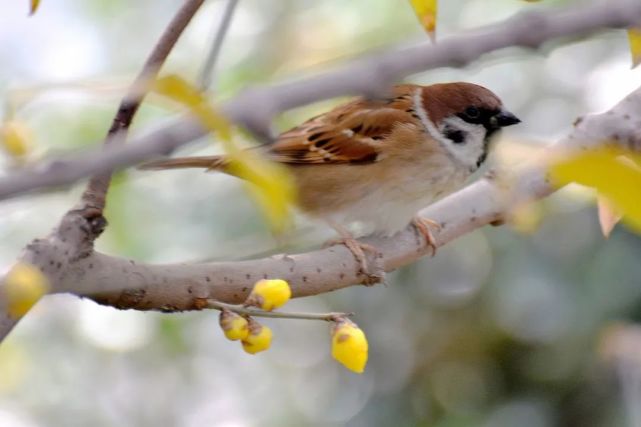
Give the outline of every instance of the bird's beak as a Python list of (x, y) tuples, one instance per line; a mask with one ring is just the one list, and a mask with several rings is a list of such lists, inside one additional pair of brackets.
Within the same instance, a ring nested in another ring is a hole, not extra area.
[(492, 125), (496, 127), (496, 128), (500, 128), (520, 123), (522, 121), (513, 114), (506, 110), (502, 110), (490, 119)]

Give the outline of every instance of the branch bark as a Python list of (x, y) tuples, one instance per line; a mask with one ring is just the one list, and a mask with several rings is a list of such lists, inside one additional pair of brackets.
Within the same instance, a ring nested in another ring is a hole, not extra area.
[[(413, 73), (444, 66), (462, 66), (489, 52), (512, 46), (535, 48), (547, 41), (560, 37), (579, 36), (604, 28), (618, 28), (629, 27), (641, 22), (641, 2), (634, 0), (604, 0), (595, 4), (564, 10), (553, 9), (546, 12), (528, 12), (513, 17), (501, 23), (479, 29), (460, 36), (447, 38), (434, 45), (427, 43), (382, 52), (352, 61), (316, 76), (270, 86), (250, 88), (222, 105), (222, 110), (230, 120), (247, 128), (264, 139), (270, 137), (271, 118), (278, 113), (294, 107), (333, 97), (352, 94), (379, 95), (388, 86)], [(0, 200), (38, 189), (49, 188), (72, 183), (86, 176), (137, 164), (156, 155), (167, 154), (182, 145), (203, 136), (205, 132), (194, 119), (183, 117), (152, 130), (129, 144), (74, 155), (22, 170), (0, 180)]]
[[(119, 107), (111, 125), (104, 143), (105, 147), (122, 144), (125, 139), (134, 117), (148, 92), (149, 82), (155, 80), (161, 68), (181, 35), (202, 4), (205, 0), (186, 0), (166, 28), (145, 62), (142, 69), (129, 88)], [(85, 209), (89, 208), (95, 210), (94, 215), (101, 214), (105, 206), (105, 198), (111, 181), (112, 169), (106, 169), (91, 177), (81, 200)]]
[[(68, 292), (120, 308), (151, 309), (170, 311), (206, 308), (208, 298), (232, 303), (245, 300), (255, 280), (266, 277), (276, 277), (289, 280), (295, 297), (320, 294), (367, 281), (346, 248), (338, 246), (302, 254), (277, 256), (258, 260), (199, 264), (150, 265), (94, 252), (92, 237), (101, 217), (85, 216), (72, 209), (48, 238), (36, 240), (26, 247), (20, 260), (37, 266), (49, 279), (53, 292)], [(308, 102), (346, 93), (373, 93), (400, 76), (435, 66), (470, 61), (484, 52), (515, 44), (534, 46), (552, 37), (581, 33), (604, 26), (624, 26), (641, 18), (641, 3), (620, 0), (601, 3), (572, 12), (517, 17), (489, 29), (486, 33), (450, 39), (433, 48), (415, 47), (387, 53), (375, 58), (360, 61), (315, 78), (246, 92), (225, 105), (227, 115), (250, 127), (267, 123), (275, 112)], [(514, 177), (508, 190), (501, 180), (482, 179), (422, 211), (421, 215), (439, 222), (443, 227), (434, 234), (439, 246), (486, 224), (499, 221), (516, 201), (543, 198), (554, 190), (546, 179), (545, 169), (538, 165), (532, 167)], [(641, 149), (641, 88), (607, 113), (584, 118), (575, 127), (572, 133), (549, 150), (582, 148), (608, 140), (636, 150)], [(203, 132), (196, 125), (181, 123), (135, 144), (106, 150), (103, 155), (107, 162), (97, 160), (101, 172), (157, 152), (158, 147), (168, 150)], [(381, 250), (382, 258), (378, 260), (386, 271), (391, 271), (424, 255), (426, 251), (413, 231), (408, 229), (389, 239), (364, 239)], [(6, 314), (4, 295), (0, 291), (0, 341), (17, 322)], [(0, 196), (15, 193), (16, 187), (8, 188), (5, 181), (0, 187)], [(34, 188), (35, 179), (22, 189)]]
[[(38, 267), (47, 277), (53, 289), (63, 279), (67, 269), (75, 263), (93, 254), (93, 242), (102, 232), (106, 224), (103, 214), (106, 195), (110, 184), (112, 168), (104, 168), (91, 173), (97, 173), (90, 180), (78, 206), (68, 211), (54, 230), (45, 239), (37, 239), (27, 246), (18, 260)], [(123, 141), (133, 118), (145, 96), (147, 83), (150, 79), (154, 79), (180, 36), (199, 8), (205, 0), (186, 0), (162, 34), (118, 109), (104, 143), (107, 149)], [(0, 340), (14, 327), (18, 320), (8, 315), (6, 297), (0, 285)]]
[[(359, 265), (344, 246), (335, 246), (326, 249), (292, 255), (284, 254), (257, 260), (195, 264), (152, 265), (98, 253), (94, 253), (76, 262), (57, 278), (56, 290), (91, 298), (101, 303), (120, 308), (169, 311), (202, 309), (207, 306), (207, 298), (236, 304), (245, 300), (256, 280), (264, 278), (281, 278), (289, 281), (294, 297), (317, 295), (368, 281), (367, 277), (359, 274)], [(439, 247), (460, 236), (488, 224), (501, 220), (515, 204), (545, 197), (555, 191), (547, 179), (545, 165), (537, 159), (509, 179), (487, 178), (479, 180), (423, 210), (419, 215), (439, 222), (442, 228), (433, 232)], [(602, 143), (615, 141), (626, 149), (641, 151), (641, 87), (606, 113), (587, 116), (577, 121), (573, 130), (566, 138), (552, 145), (542, 154), (542, 158), (561, 151), (585, 149)], [(379, 260), (387, 273), (412, 262), (431, 251), (423, 246), (413, 229), (409, 228), (390, 239), (363, 239), (381, 250), (383, 256)], [(59, 251), (49, 248), (52, 257)]]

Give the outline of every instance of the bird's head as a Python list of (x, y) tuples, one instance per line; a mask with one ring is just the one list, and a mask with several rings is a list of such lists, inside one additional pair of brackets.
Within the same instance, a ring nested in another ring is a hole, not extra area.
[(491, 91), (479, 85), (462, 82), (425, 86), (415, 94), (415, 107), (418, 112), (422, 122), (429, 134), (440, 143), (453, 157), (471, 170), (476, 170), (486, 160), (491, 138), (501, 128), (519, 123), (519, 119), (504, 108), (500, 99)]

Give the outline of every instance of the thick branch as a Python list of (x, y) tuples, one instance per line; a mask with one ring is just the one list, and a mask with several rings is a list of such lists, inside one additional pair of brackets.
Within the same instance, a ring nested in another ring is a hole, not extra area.
[[(389, 85), (411, 74), (442, 66), (461, 66), (476, 59), (485, 53), (512, 46), (536, 47), (551, 39), (567, 36), (579, 36), (606, 27), (629, 27), (641, 21), (641, 3), (636, 0), (604, 0), (593, 5), (561, 11), (531, 12), (518, 15), (501, 23), (476, 30), (465, 35), (444, 39), (434, 46), (428, 43), (383, 52), (353, 61), (322, 74), (291, 82), (249, 89), (222, 105), (223, 111), (231, 120), (244, 126), (259, 135), (268, 136), (271, 119), (279, 112), (316, 101), (349, 94), (379, 95)], [(182, 118), (154, 130), (130, 144), (83, 153), (17, 172), (0, 181), (0, 199), (11, 197), (31, 190), (69, 184), (94, 173), (104, 173), (116, 168), (134, 165), (155, 155), (166, 154), (178, 147), (203, 135), (205, 131), (189, 118)]]
[[(58, 282), (57, 290), (90, 297), (100, 302), (122, 308), (173, 310), (199, 309), (205, 307), (207, 298), (233, 303), (243, 302), (256, 280), (264, 278), (281, 278), (289, 281), (295, 297), (314, 295), (366, 282), (368, 278), (359, 274), (359, 265), (344, 246), (336, 246), (325, 249), (296, 255), (282, 255), (256, 260), (194, 264), (150, 265), (96, 253), (75, 263)], [(516, 203), (543, 198), (555, 190), (548, 182), (544, 166), (538, 160), (508, 180), (498, 179), (482, 179), (422, 211), (422, 216), (439, 222), (443, 227), (434, 233), (439, 247), (466, 233), (503, 218)], [(582, 149), (609, 141), (616, 141), (624, 148), (641, 151), (641, 91), (640, 87), (611, 110), (603, 114), (587, 116), (579, 121), (569, 136), (548, 148), (542, 158), (559, 151)], [(385, 271), (391, 271), (414, 261), (430, 251), (425, 249), (413, 229), (408, 229), (389, 239), (364, 239), (382, 251), (381, 263)]]
[[(277, 256), (257, 260), (196, 264), (151, 265), (92, 252), (81, 258), (69, 261), (62, 256), (70, 246), (69, 242), (54, 235), (51, 240), (37, 240), (26, 248), (23, 260), (38, 265), (50, 279), (55, 292), (65, 292), (88, 297), (119, 308), (152, 309), (170, 311), (206, 308), (209, 298), (232, 303), (244, 301), (256, 280), (267, 277), (289, 280), (294, 297), (314, 295), (366, 282), (368, 278), (358, 274), (359, 266), (345, 247), (338, 246), (302, 254)], [(464, 234), (502, 218), (516, 202), (542, 198), (554, 191), (546, 179), (545, 169), (537, 162), (512, 179), (512, 187), (506, 188), (503, 180), (482, 179), (422, 211), (421, 215), (439, 222), (443, 227), (434, 233), (439, 247)], [(552, 151), (575, 149), (599, 144), (603, 141), (616, 141), (627, 149), (641, 150), (641, 87), (607, 113), (588, 116), (579, 121), (570, 135), (547, 150)], [(385, 271), (391, 271), (416, 260), (427, 252), (413, 230), (408, 229), (389, 239), (366, 239), (367, 243), (375, 245), (382, 251), (381, 263)], [(0, 338), (4, 337), (16, 322), (5, 316), (0, 318)], [(86, 224), (64, 224), (60, 227), (79, 233)]]
[[(102, 226), (101, 216), (78, 215), (72, 210), (48, 239), (36, 240), (26, 248), (21, 260), (36, 265), (48, 276), (54, 292), (69, 292), (122, 308), (173, 310), (200, 309), (206, 306), (209, 298), (230, 302), (244, 301), (254, 281), (264, 277), (279, 277), (290, 281), (295, 296), (315, 295), (366, 281), (358, 272), (358, 266), (345, 247), (338, 246), (319, 251), (289, 256), (283, 255), (260, 260), (192, 265), (149, 265), (93, 252), (91, 236)], [(347, 66), (313, 78), (245, 92), (224, 106), (230, 118), (256, 130), (264, 129), (275, 113), (297, 105), (346, 93), (374, 94), (399, 77), (431, 67), (468, 62), (485, 52), (512, 45), (535, 46), (550, 38), (583, 33), (604, 26), (627, 26), (641, 18), (641, 4), (635, 1), (617, 0), (568, 12), (524, 15), (470, 36), (455, 38), (442, 42), (435, 48), (422, 46), (403, 49), (354, 62)], [(553, 191), (540, 167), (535, 166), (515, 178), (511, 193), (492, 180), (481, 180), (423, 211), (422, 215), (441, 222), (443, 228), (435, 235), (439, 246), (465, 233), (501, 218), (513, 203), (515, 194), (520, 198), (541, 198)], [(57, 173), (32, 171), (9, 177), (0, 184), (0, 197), (63, 182), (71, 182), (81, 176), (109, 171), (116, 166), (137, 162), (155, 153), (168, 151), (203, 133), (194, 123), (182, 121), (128, 146), (107, 149), (99, 156), (93, 153), (80, 161), (95, 167), (82, 174), (77, 174), (78, 163), (59, 164), (53, 169), (68, 179), (60, 182)], [(639, 129), (641, 105), (641, 91), (636, 91), (609, 113), (584, 119), (567, 139), (557, 144), (563, 148), (609, 140), (616, 140), (635, 149), (641, 148)], [(383, 256), (380, 260), (384, 269), (390, 271), (415, 260), (425, 252), (413, 230), (407, 230), (390, 239), (368, 241), (381, 249)], [(11, 330), (16, 322), (0, 310), (0, 340)], [(0, 291), (0, 308), (6, 304)]]

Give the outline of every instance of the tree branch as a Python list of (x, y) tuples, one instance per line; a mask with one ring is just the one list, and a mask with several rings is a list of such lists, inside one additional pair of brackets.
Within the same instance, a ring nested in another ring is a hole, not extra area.
[[(444, 39), (434, 46), (428, 43), (386, 51), (353, 61), (321, 74), (295, 81), (249, 89), (222, 105), (222, 110), (229, 119), (264, 137), (269, 137), (271, 119), (279, 112), (316, 101), (349, 94), (379, 95), (386, 87), (408, 75), (434, 68), (448, 66), (462, 66), (489, 52), (512, 46), (535, 48), (549, 40), (561, 37), (582, 35), (607, 27), (619, 28), (632, 26), (641, 21), (641, 2), (634, 0), (604, 0), (595, 4), (564, 10), (532, 11), (515, 16), (501, 23), (478, 29), (463, 35)], [(178, 147), (204, 135), (205, 131), (192, 119), (184, 117), (150, 131), (130, 144), (82, 153), (21, 170), (0, 180), (0, 200), (33, 190), (69, 184), (94, 173), (104, 173), (116, 168), (134, 165), (159, 154), (167, 154)]]
[[(109, 147), (124, 142), (132, 121), (148, 91), (148, 84), (156, 78), (160, 69), (183, 32), (204, 1), (205, 0), (186, 0), (168, 25), (145, 62), (142, 69), (129, 88), (119, 107), (104, 141), (104, 146)], [(105, 206), (105, 200), (111, 179), (112, 170), (106, 169), (101, 171), (90, 179), (81, 201), (85, 208), (90, 208), (96, 211), (92, 215), (102, 214)]]
[[(289, 281), (294, 297), (317, 295), (368, 281), (367, 277), (359, 273), (359, 265), (344, 246), (335, 246), (326, 249), (292, 255), (280, 255), (256, 260), (191, 264), (152, 265), (96, 253), (77, 261), (58, 278), (55, 286), (56, 292), (67, 292), (91, 298), (101, 303), (120, 308), (170, 311), (200, 309), (205, 308), (209, 299), (232, 303), (240, 303), (246, 299), (256, 281), (265, 278), (280, 278)], [(439, 247), (466, 233), (503, 218), (515, 204), (545, 197), (556, 190), (548, 182), (545, 165), (540, 161), (535, 161), (508, 179), (488, 178), (479, 180), (421, 211), (419, 215), (439, 222), (442, 228), (433, 232)], [(606, 113), (588, 116), (578, 121), (570, 135), (543, 151), (542, 160), (562, 151), (583, 149), (612, 141), (627, 149), (641, 151), (641, 87)], [(381, 267), (388, 272), (408, 264), (429, 253), (412, 228), (408, 228), (392, 238), (384, 239), (367, 238), (363, 241), (376, 247), (382, 252)], [(57, 252), (57, 248), (47, 248), (53, 257)]]
[[(91, 178), (78, 206), (67, 212), (58, 225), (45, 239), (36, 239), (26, 247), (18, 262), (26, 262), (39, 268), (47, 277), (53, 289), (63, 278), (68, 269), (76, 262), (93, 254), (93, 242), (104, 229), (106, 222), (102, 214), (105, 204), (106, 193), (110, 184), (112, 168), (89, 171), (95, 175)], [(204, 0), (186, 0), (168, 25), (121, 103), (104, 142), (106, 150), (117, 145), (125, 137), (130, 124), (146, 93), (147, 81), (154, 78), (180, 36)], [(0, 341), (15, 325), (18, 320), (8, 315), (6, 296), (0, 285)]]
[[(170, 311), (205, 308), (209, 299), (227, 302), (241, 302), (246, 298), (256, 280), (266, 277), (284, 278), (290, 282), (294, 297), (313, 295), (368, 281), (358, 273), (360, 267), (345, 247), (338, 246), (302, 254), (278, 256), (250, 261), (195, 264), (150, 265), (93, 252), (92, 230), (100, 226), (100, 219), (70, 211), (48, 238), (36, 240), (26, 247), (20, 260), (37, 266), (49, 279), (53, 292), (68, 292), (120, 308), (151, 309)], [(232, 119), (259, 130), (276, 112), (312, 101), (347, 93), (375, 93), (401, 76), (435, 66), (465, 63), (488, 51), (512, 45), (535, 46), (552, 37), (582, 33), (604, 26), (625, 26), (637, 21), (641, 15), (641, 3), (619, 0), (605, 2), (573, 11), (523, 15), (470, 36), (451, 38), (434, 48), (422, 46), (398, 50), (360, 61), (313, 78), (245, 92), (225, 105), (225, 111)], [(544, 197), (553, 191), (546, 179), (545, 169), (538, 164), (512, 178), (509, 192), (501, 181), (483, 179), (427, 208), (420, 214), (441, 223), (442, 228), (434, 234), (439, 246), (484, 225), (501, 219), (515, 202)], [(549, 150), (583, 147), (613, 139), (628, 148), (641, 150), (641, 89), (636, 91), (607, 113), (588, 117), (579, 122), (569, 137)], [(201, 134), (202, 130), (192, 123), (182, 121), (132, 144), (104, 150), (104, 163), (94, 154), (81, 160), (95, 162), (101, 172), (106, 172), (117, 166), (139, 161), (159, 151), (167, 151)], [(428, 251), (411, 228), (390, 239), (364, 239), (380, 249), (383, 257), (378, 260), (386, 272), (414, 261)], [(51, 174), (22, 172), (22, 191), (45, 186), (42, 178), (53, 179)], [(0, 288), (0, 341), (17, 323), (5, 313), (6, 299)], [(9, 185), (13, 175), (0, 184), (0, 195), (5, 196), (19, 191)]]
[[(246, 299), (255, 281), (264, 278), (281, 278), (289, 281), (294, 298), (328, 292), (367, 281), (367, 277), (359, 274), (359, 265), (344, 246), (337, 246), (301, 254), (275, 256), (257, 260), (195, 264), (152, 265), (92, 252), (71, 261), (63, 256), (69, 248), (74, 249), (75, 241), (67, 241), (55, 232), (50, 239), (35, 241), (26, 248), (22, 260), (38, 266), (48, 277), (55, 292), (66, 292), (91, 298), (98, 302), (120, 308), (169, 311), (204, 309), (210, 299), (232, 303), (240, 303)], [(554, 191), (547, 179), (545, 169), (540, 162), (536, 162), (509, 180), (511, 187), (506, 188), (505, 181), (493, 179), (482, 179), (421, 211), (419, 215), (440, 222), (442, 228), (433, 232), (439, 247), (466, 233), (503, 218), (515, 203), (542, 198)], [(641, 87), (627, 97), (611, 110), (603, 114), (587, 116), (579, 121), (569, 136), (547, 149), (547, 154), (598, 145), (604, 141), (615, 141), (625, 148), (641, 151)], [(365, 242), (376, 246), (382, 252), (381, 265), (388, 272), (410, 263), (429, 252), (412, 229), (407, 229), (389, 239), (364, 239)], [(0, 340), (12, 329), (16, 321), (3, 314), (0, 318)], [(63, 220), (60, 230), (82, 235), (83, 222), (67, 223)], [(80, 217), (76, 216), (65, 219), (78, 221)]]

